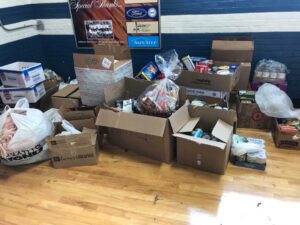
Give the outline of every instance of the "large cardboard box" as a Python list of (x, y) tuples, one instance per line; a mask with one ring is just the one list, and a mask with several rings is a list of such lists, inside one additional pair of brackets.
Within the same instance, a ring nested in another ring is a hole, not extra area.
[(58, 91), (54, 94), (52, 96), (52, 105), (54, 108), (58, 108), (58, 109), (63, 106), (63, 107), (68, 108), (77, 108), (81, 105), (79, 88), (78, 85), (75, 85), (71, 84)]
[(276, 147), (280, 148), (296, 150), (300, 150), (300, 133), (299, 131), (291, 132), (286, 132), (282, 131), (279, 127), (278, 119), (277, 118), (273, 118), (273, 136)]
[[(234, 74), (228, 75), (210, 74), (195, 72), (184, 70), (182, 72), (177, 79), (176, 82), (178, 85), (190, 88), (202, 89), (209, 90), (226, 92), (230, 92), (237, 83), (240, 77), (241, 65), (237, 63), (230, 64), (232, 65), (240, 65)], [(217, 63), (214, 65), (224, 65), (221, 63)]]
[[(228, 162), (233, 132), (233, 126), (236, 119), (229, 113), (227, 114), (221, 113), (217, 115), (210, 113), (210, 110), (204, 107), (189, 107), (186, 105), (179, 109), (176, 113), (171, 116), (170, 120), (172, 128), (175, 134), (177, 145), (177, 163), (193, 167), (194, 168), (219, 174), (224, 174), (226, 170)], [(186, 133), (191, 133), (196, 127), (200, 127), (205, 131), (212, 130), (212, 135), (221, 140), (220, 142), (194, 137)]]
[(80, 166), (93, 165), (97, 164), (97, 155), (98, 147), (97, 138), (97, 134), (96, 130), (92, 130), (84, 128), (82, 133), (77, 135), (63, 136), (55, 136), (55, 135), (59, 133), (63, 130), (60, 124), (56, 124), (54, 137), (53, 136), (47, 139), (47, 142), (51, 156), (51, 158), (54, 168), (63, 168), (76, 166)]
[(251, 70), (251, 64), (253, 56), (254, 48), (254, 43), (252, 39), (246, 38), (242, 38), (236, 37), (238, 38), (220, 38), (213, 40), (212, 47), (211, 58), (217, 62), (242, 63), (240, 74), (240, 78), (235, 87), (234, 86), (234, 90), (246, 90), (248, 89)]
[(130, 51), (127, 47), (121, 46), (98, 46), (94, 49), (96, 54), (79, 54), (75, 53), (73, 57), (76, 75), (77, 80), (78, 80), (82, 103), (88, 106), (94, 106), (101, 105), (104, 101), (104, 88), (108, 85), (120, 80), (125, 77), (133, 77), (133, 70), (131, 56)]
[[(163, 118), (145, 115), (130, 113), (116, 111), (109, 108), (106, 109), (102, 108), (99, 113), (96, 121), (96, 125), (103, 128), (108, 128), (108, 139), (111, 143), (121, 147), (138, 153), (144, 156), (160, 161), (169, 163), (174, 159), (175, 149), (174, 139), (172, 136), (173, 133), (168, 118)], [(127, 78), (122, 80), (105, 88), (105, 98), (108, 106), (114, 106), (115, 100), (134, 98), (132, 97), (137, 97), (144, 92), (144, 91), (152, 82)], [(186, 99), (185, 89), (181, 87), (179, 94), (180, 105), (183, 105)]]
[(240, 102), (240, 99), (238, 95), (237, 97), (236, 104), (237, 108), (238, 120), (237, 127), (239, 128), (243, 128), (264, 129), (270, 129), (272, 124), (272, 119), (261, 112), (259, 106), (255, 103), (246, 103)]

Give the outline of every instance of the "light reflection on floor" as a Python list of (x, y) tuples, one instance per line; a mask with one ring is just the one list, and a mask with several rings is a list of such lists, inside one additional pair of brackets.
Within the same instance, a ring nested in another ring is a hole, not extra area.
[(189, 225), (300, 225), (300, 202), (295, 202), (280, 200), (258, 196), (230, 192), (228, 193), (224, 193), (218, 209), (217, 215), (213, 215), (198, 209), (191, 208), (188, 210), (189, 216)]

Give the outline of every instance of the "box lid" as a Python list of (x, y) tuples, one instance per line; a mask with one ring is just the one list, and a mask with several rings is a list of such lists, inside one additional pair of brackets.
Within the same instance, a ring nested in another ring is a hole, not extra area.
[(99, 55), (114, 56), (114, 58), (118, 60), (127, 59), (131, 59), (131, 53), (130, 49), (126, 46), (122, 46), (104, 45), (95, 45), (94, 47), (94, 51), (96, 55)]
[(187, 101), (185, 105), (184, 105), (173, 114), (169, 119), (172, 129), (174, 133), (179, 133), (177, 132), (183, 133), (188, 132), (192, 132), (199, 121), (200, 119), (200, 117), (196, 117), (194, 118), (190, 117), (189, 111), (188, 108), (188, 103)]
[(77, 85), (72, 84), (70, 85), (69, 85), (60, 90), (51, 96), (56, 97), (67, 97), (73, 93), (78, 90), (79, 86)]
[(142, 115), (130, 113), (120, 112), (116, 112), (111, 110), (103, 109), (101, 108), (96, 121), (96, 125), (99, 126), (114, 128), (128, 131), (157, 136), (163, 137), (168, 120), (164, 118)]
[(214, 128), (213, 127), (212, 135), (226, 143), (228, 142), (231, 137), (231, 135), (233, 131), (233, 127), (230, 125), (219, 119)]
[(253, 40), (247, 39), (243, 40), (235, 39), (222, 39), (218, 40), (213, 40), (212, 47), (212, 53), (211, 58), (214, 60), (218, 61), (239, 62), (251, 62), (253, 57), (254, 45), (254, 44)]

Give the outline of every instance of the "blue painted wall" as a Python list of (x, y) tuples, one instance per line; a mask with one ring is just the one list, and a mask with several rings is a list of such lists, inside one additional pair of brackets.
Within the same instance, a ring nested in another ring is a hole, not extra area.
[[(73, 61), (72, 56), (73, 52), (82, 52), (84, 51), (76, 49), (74, 38), (72, 35), (40, 35), (0, 46), (0, 65), (18, 60), (41, 61), (45, 66), (54, 70), (58, 73), (66, 78), (70, 76), (74, 77)], [(300, 0), (251, 0), (200, 0), (196, 1), (176, 0), (161, 0), (161, 15), (211, 14), (245, 13), (252, 12), (296, 12), (300, 11)], [(300, 32), (270, 32), (266, 33), (250, 33), (238, 34), (238, 36), (244, 35), (251, 36), (255, 42), (255, 50), (253, 64), (254, 66), (258, 60), (265, 58), (270, 58), (285, 63), (291, 71), (288, 77), (289, 85), (288, 94), (295, 99), (300, 99), (300, 75), (298, 74), (300, 70), (300, 42)], [(208, 33), (204, 34), (162, 34), (162, 42), (163, 50), (175, 48), (181, 56), (188, 54), (209, 57), (212, 38), (218, 36), (232, 36), (236, 34), (231, 33), (225, 34)], [(0, 18), (5, 18), (4, 23), (13, 23), (35, 18), (42, 19), (68, 18), (70, 17), (67, 3), (50, 3), (48, 4), (36, 4), (25, 6), (17, 6), (4, 9), (0, 9)], [(133, 50), (132, 52), (135, 72), (139, 71), (142, 66), (150, 60), (153, 60), (154, 54), (159, 51), (147, 50)], [(90, 52), (92, 51), (86, 50), (83, 52)]]

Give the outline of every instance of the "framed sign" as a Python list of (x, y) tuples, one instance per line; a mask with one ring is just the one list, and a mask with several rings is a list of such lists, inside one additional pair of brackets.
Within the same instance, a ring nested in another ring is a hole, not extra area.
[(131, 48), (139, 48), (146, 49), (161, 48), (160, 20), (160, 4), (159, 0), (125, 0), (125, 14), (127, 31), (128, 39), (128, 46)]
[(78, 48), (90, 48), (94, 45), (127, 45), (127, 37), (126, 22), (124, 14), (125, 12), (125, 4), (124, 0), (69, 0), (70, 13), (72, 17), (73, 23), (76, 42)]

